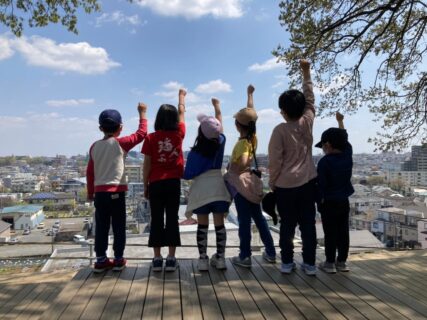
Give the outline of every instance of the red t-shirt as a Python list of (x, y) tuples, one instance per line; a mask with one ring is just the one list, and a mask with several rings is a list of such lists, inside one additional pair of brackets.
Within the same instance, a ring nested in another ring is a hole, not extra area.
[(178, 130), (174, 131), (167, 131), (161, 130), (153, 132), (146, 136), (141, 152), (145, 155), (151, 156), (151, 170), (148, 178), (150, 183), (161, 180), (181, 178), (184, 170), (184, 161), (182, 149), (182, 145), (185, 134), (185, 123), (181, 122), (178, 125)]

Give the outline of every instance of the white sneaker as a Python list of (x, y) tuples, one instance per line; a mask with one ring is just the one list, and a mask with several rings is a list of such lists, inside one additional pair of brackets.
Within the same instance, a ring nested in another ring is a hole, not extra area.
[(341, 272), (349, 272), (350, 270), (350, 269), (346, 262), (336, 262), (336, 269)]
[(218, 270), (223, 270), (227, 269), (226, 265), (225, 258), (221, 257), (218, 257), (217, 254), (213, 254), (211, 258), (210, 264)]
[(280, 268), (281, 273), (286, 274), (291, 274), (292, 272), (292, 271), (296, 270), (296, 265), (293, 261), (292, 263), (286, 263), (288, 264), (282, 263), (281, 266), (281, 270)]
[(203, 257), (205, 258), (199, 258), (198, 263), (198, 270), (201, 271), (208, 271), (209, 269), (209, 258), (207, 257)]
[(304, 263), (301, 266), (302, 271), (304, 271), (306, 275), (313, 276), (317, 275), (316, 274), (316, 267), (315, 265), (311, 265)]
[(331, 274), (333, 274), (337, 272), (337, 270), (334, 263), (330, 263), (330, 262), (325, 261), (319, 264), (319, 268), (325, 272)]

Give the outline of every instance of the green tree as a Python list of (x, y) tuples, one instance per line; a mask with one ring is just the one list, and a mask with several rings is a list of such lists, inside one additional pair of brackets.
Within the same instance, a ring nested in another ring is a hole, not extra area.
[[(328, 115), (340, 110), (352, 113), (365, 106), (374, 114), (376, 121), (382, 121), (382, 130), (371, 140), (379, 150), (398, 150), (409, 145), (413, 138), (426, 142), (427, 138), (426, 122), (427, 118), (427, 67), (423, 62), (426, 52), (427, 2), (417, 0), (361, 0), (357, 1), (343, 0), (332, 1), (324, 0), (289, 0), (280, 2), (280, 22), (290, 34), (290, 47), (280, 46), (272, 53), (288, 64), (290, 76), (298, 74), (298, 60), (303, 57), (312, 61), (317, 85), (323, 90), (323, 98), (319, 107), (319, 112)], [(368, 79), (362, 75), (367, 70), (375, 70), (375, 77)]]
[(0, 23), (4, 25), (17, 36), (21, 36), (25, 23), (32, 27), (44, 27), (51, 23), (61, 23), (69, 31), (77, 33), (77, 16), (79, 9), (88, 14), (94, 11), (99, 11), (100, 7), (99, 0), (0, 0)]

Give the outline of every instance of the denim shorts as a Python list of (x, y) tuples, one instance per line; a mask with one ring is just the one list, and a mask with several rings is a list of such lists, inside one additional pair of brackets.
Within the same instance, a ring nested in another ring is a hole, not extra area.
[(205, 205), (194, 210), (193, 209), (193, 213), (198, 214), (208, 214), (212, 212), (213, 213), (223, 213), (228, 212), (230, 204), (229, 202), (223, 201), (215, 201)]

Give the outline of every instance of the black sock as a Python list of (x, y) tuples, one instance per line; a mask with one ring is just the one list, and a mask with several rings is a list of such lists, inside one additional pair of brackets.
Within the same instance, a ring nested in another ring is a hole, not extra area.
[(227, 238), (225, 226), (223, 225), (219, 226), (215, 226), (216, 237), (217, 251), (217, 256), (223, 258), (224, 258), (225, 252), (226, 242)]
[(197, 244), (199, 252), (200, 258), (206, 258), (207, 256), (207, 247), (208, 229), (208, 225), (204, 225), (198, 224), (197, 233)]

